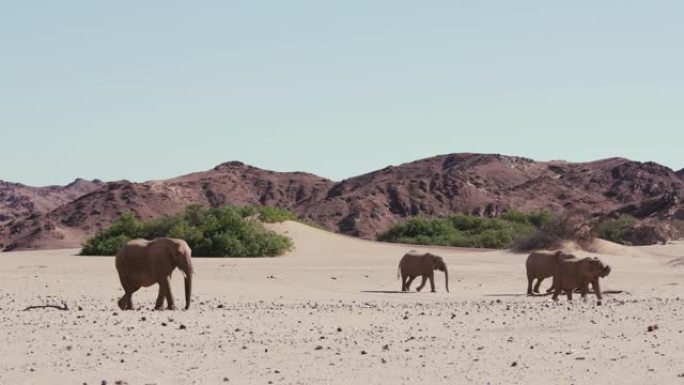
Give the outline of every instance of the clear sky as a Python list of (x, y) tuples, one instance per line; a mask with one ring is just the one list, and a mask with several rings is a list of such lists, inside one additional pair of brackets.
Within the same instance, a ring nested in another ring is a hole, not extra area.
[(0, 179), (36, 185), (63, 184), (77, 177), (134, 180), (160, 179), (209, 168), (233, 159), (276, 171), (306, 170), (335, 180), (415, 159), (452, 152), (492, 152), (524, 156), (540, 160), (561, 159), (580, 161), (616, 156), (659, 162), (676, 169), (684, 167), (684, 3), (678, 0), (500, 1), (321, 1), (58, 1), (4, 0), (0, 2)]

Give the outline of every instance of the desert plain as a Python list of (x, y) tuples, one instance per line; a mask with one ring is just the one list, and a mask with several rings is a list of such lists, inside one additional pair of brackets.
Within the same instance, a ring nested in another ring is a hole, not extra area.
[[(612, 273), (601, 281), (605, 297), (601, 307), (594, 298), (552, 301), (550, 296), (526, 296), (525, 254), (506, 251), (424, 247), (380, 243), (347, 237), (288, 221), (272, 228), (293, 237), (296, 248), (282, 257), (249, 259), (195, 258), (193, 301), (189, 311), (152, 311), (157, 287), (143, 289), (134, 295), (135, 311), (120, 311), (115, 302), (122, 294), (112, 257), (79, 257), (77, 249), (0, 253), (0, 384), (474, 384), (684, 384), (684, 243), (630, 248), (601, 241), (592, 253), (575, 250), (575, 254), (597, 256), (612, 266)], [(436, 293), (429, 293), (429, 285), (421, 292), (401, 293), (396, 266), (403, 253), (413, 249), (432, 252), (444, 257), (449, 267), (450, 293), (444, 291), (444, 275), (435, 273)], [(180, 308), (183, 304), (181, 275), (174, 273), (173, 291)], [(45, 308), (25, 310), (28, 306), (66, 303), (68, 310)], [(548, 278), (541, 287), (544, 291), (551, 283)]]

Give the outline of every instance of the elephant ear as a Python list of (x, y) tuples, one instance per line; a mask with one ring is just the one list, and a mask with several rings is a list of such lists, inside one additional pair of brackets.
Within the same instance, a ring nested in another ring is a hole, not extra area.
[(611, 270), (611, 269), (610, 265), (607, 265), (601, 264), (601, 276), (604, 277), (608, 276), (610, 274)]

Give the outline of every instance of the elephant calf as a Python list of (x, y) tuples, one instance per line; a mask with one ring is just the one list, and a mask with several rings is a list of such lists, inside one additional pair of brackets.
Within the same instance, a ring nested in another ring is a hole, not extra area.
[[(554, 253), (542, 252), (534, 252), (529, 255), (526, 261), (526, 269), (528, 282), (527, 291), (527, 295), (533, 295), (533, 293), (539, 293), (541, 284), (543, 280), (549, 277), (553, 277), (555, 273), (557, 264), (559, 261), (577, 258), (574, 255), (565, 253), (558, 251)], [(553, 285), (546, 291), (548, 292), (552, 291), (554, 287)], [(533, 288), (533, 282), (536, 278), (537, 281)]]
[(582, 298), (586, 298), (589, 283), (591, 283), (598, 300), (598, 304), (601, 304), (602, 296), (599, 284), (599, 279), (608, 276), (611, 271), (611, 267), (604, 264), (599, 258), (583, 258), (581, 259), (572, 259), (560, 261), (559, 260), (554, 278), (554, 286), (555, 290), (552, 299), (556, 300), (563, 290), (566, 292), (568, 300), (572, 300), (572, 294), (575, 289), (580, 289)]
[(448, 277), (448, 271), (443, 258), (429, 253), (419, 253), (415, 251), (411, 251), (402, 257), (399, 263), (397, 277), (402, 279), (402, 292), (410, 291), (410, 285), (417, 276), (422, 276), (422, 282), (416, 291), (421, 291), (426, 283), (428, 278), (431, 286), (431, 292), (435, 292), (434, 275), (434, 270), (439, 270), (445, 272), (445, 283), (446, 291), (449, 292)]
[(118, 302), (118, 306), (123, 310), (133, 309), (132, 294), (142, 287), (148, 287), (154, 284), (159, 284), (159, 290), (154, 310), (162, 310), (165, 298), (170, 311), (175, 309), (174, 301), (170, 287), (170, 277), (173, 271), (177, 267), (182, 271), (185, 277), (185, 310), (189, 308), (191, 295), (193, 271), (191, 257), (191, 249), (185, 241), (177, 239), (165, 238), (161, 238), (151, 241), (141, 239), (130, 241), (118, 250), (115, 260), (115, 264), (125, 293)]

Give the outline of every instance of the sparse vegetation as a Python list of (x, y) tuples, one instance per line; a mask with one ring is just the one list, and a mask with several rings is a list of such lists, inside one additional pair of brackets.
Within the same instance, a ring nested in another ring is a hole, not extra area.
[(413, 218), (396, 225), (378, 237), (379, 241), (424, 245), (433, 245), (459, 247), (490, 248), (510, 248), (516, 240), (525, 236), (529, 236), (552, 220), (551, 214), (543, 212), (527, 213), (512, 211), (494, 219), (458, 214), (444, 218)]
[(630, 228), (632, 228), (638, 222), (634, 217), (627, 215), (621, 215), (620, 217), (613, 219), (609, 219), (604, 221), (597, 226), (595, 230), (596, 236), (603, 239), (621, 244), (625, 244), (627, 234)]
[(290, 238), (265, 229), (261, 222), (274, 223), (297, 218), (294, 214), (286, 210), (272, 207), (242, 206), (228, 206), (212, 209), (197, 205), (192, 205), (178, 215), (162, 217), (148, 221), (141, 221), (131, 212), (126, 212), (108, 228), (102, 230), (84, 243), (81, 255), (114, 255), (121, 246), (130, 240), (138, 238), (151, 239), (161, 237), (168, 237), (185, 239), (193, 250), (193, 255), (212, 257), (252, 257), (277, 256), (292, 248), (293, 244)]
[(576, 243), (582, 247), (588, 248), (595, 238), (591, 228), (588, 224), (588, 217), (586, 213), (580, 212), (567, 212), (562, 214), (548, 217), (534, 232), (528, 235), (523, 235), (517, 238), (510, 247), (515, 251), (527, 251), (543, 249), (556, 249), (560, 247), (564, 241), (571, 241)]

